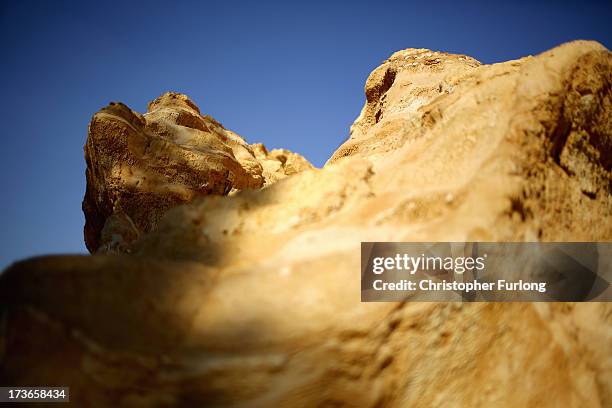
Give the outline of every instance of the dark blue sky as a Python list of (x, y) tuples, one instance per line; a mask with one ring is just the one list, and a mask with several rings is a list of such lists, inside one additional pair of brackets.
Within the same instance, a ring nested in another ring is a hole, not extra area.
[(169, 90), (186, 93), (206, 112), (251, 142), (264, 142), (269, 148), (282, 147), (301, 153), (319, 167), (348, 135), (348, 129), (364, 102), (363, 85), (369, 73), (394, 51), (412, 46), (468, 54), (488, 64), (539, 52), (573, 39), (594, 39), (611, 47), (612, 2), (521, 1), (496, 3), (492, 1), (345, 2), (185, 1), (110, 1), (96, 2), (26, 1), (0, 2), (2, 109), (2, 155), (0, 175), (3, 186), (0, 243), (0, 269), (18, 258), (47, 253), (84, 252), (81, 203), (85, 187), (83, 149), (90, 116), (110, 101), (121, 101), (142, 113), (148, 101)]

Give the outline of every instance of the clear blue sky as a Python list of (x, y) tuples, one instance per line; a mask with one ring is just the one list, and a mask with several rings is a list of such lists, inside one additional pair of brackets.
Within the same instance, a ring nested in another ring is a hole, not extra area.
[(1, 212), (0, 268), (17, 259), (38, 254), (84, 252), (81, 203), (85, 187), (83, 147), (90, 116), (111, 101), (121, 101), (142, 113), (148, 101), (169, 90), (186, 93), (206, 112), (251, 142), (264, 142), (269, 148), (285, 147), (302, 154), (319, 167), (348, 135), (348, 129), (364, 102), (363, 85), (370, 71), (397, 49), (420, 47), (468, 54), (487, 64), (536, 53), (573, 39), (596, 39), (609, 48), (612, 44), (612, 2), (521, 1), (517, 2), (470, 1), (338, 2), (192, 1), (120, 1), (74, 2), (0, 1), (2, 108)]

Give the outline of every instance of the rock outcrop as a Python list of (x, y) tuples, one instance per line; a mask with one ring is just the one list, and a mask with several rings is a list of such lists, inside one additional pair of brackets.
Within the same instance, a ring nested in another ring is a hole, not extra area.
[[(9, 384), (70, 384), (71, 400), (82, 406), (353, 406), (357, 407), (406, 406), (550, 406), (599, 407), (612, 405), (612, 308), (605, 303), (556, 304), (367, 303), (360, 303), (360, 241), (610, 241), (612, 237), (612, 54), (597, 42), (571, 42), (537, 56), (486, 66), (469, 57), (411, 49), (396, 53), (373, 72), (366, 84), (366, 104), (349, 137), (322, 169), (313, 169), (297, 155), (248, 145), (237, 137), (232, 144), (215, 132), (198, 129), (201, 123), (209, 125), (182, 96), (163, 96), (143, 118), (119, 104), (93, 117), (87, 149), (89, 157), (113, 157), (112, 148), (125, 153), (132, 137), (137, 151), (118, 164), (90, 162), (88, 200), (116, 191), (115, 208), (102, 199), (91, 206), (106, 220), (120, 208), (136, 225), (121, 254), (47, 257), (22, 261), (0, 277), (0, 294), (5, 300), (1, 377)], [(185, 195), (165, 206), (150, 198), (134, 202), (156, 214), (154, 223), (134, 217), (125, 185), (126, 175), (155, 173), (149, 166), (163, 173), (150, 180), (146, 191), (171, 191), (162, 177), (169, 167)], [(104, 122), (129, 141), (98, 145)], [(204, 147), (173, 128), (178, 125), (203, 132)], [(178, 153), (174, 145), (191, 143), (200, 161)], [(207, 185), (207, 194), (198, 194), (196, 178)], [(145, 135), (159, 135), (148, 149)], [(274, 183), (279, 173), (292, 175)], [(232, 187), (241, 190), (224, 196)]]
[[(113, 103), (94, 115), (90, 123), (85, 151), (87, 166), (87, 188), (83, 204), (85, 216), (85, 241), (90, 252), (123, 252), (128, 250), (128, 244), (144, 233), (151, 231), (168, 209), (190, 201), (199, 196), (228, 194), (232, 190), (257, 188), (311, 166), (306, 160), (294, 153), (287, 153), (286, 157), (299, 157), (300, 166), (285, 173), (281, 162), (273, 158), (264, 157), (266, 170), (273, 163), (278, 163), (276, 171), (267, 178), (262, 165), (255, 156), (253, 149), (237, 134), (225, 128), (209, 115), (202, 116), (199, 109), (185, 94), (167, 93), (149, 103), (146, 115), (141, 115), (121, 103)], [(256, 145), (258, 152), (266, 147)]]
[(268, 151), (264, 145), (259, 143), (251, 145), (257, 159), (261, 164), (263, 168), (263, 176), (265, 180), (265, 185), (267, 186), (290, 175), (296, 174), (303, 171), (315, 168), (302, 156), (285, 149), (275, 149)]

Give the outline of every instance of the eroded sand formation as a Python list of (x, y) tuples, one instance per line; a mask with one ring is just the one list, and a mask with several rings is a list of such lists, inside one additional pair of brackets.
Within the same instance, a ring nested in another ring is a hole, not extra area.
[(418, 49), (399, 51), (377, 68), (366, 81), (366, 104), (351, 129), (351, 136), (321, 169), (314, 169), (300, 155), (250, 144), (205, 115), (184, 95), (166, 94), (152, 102), (143, 116), (118, 103), (97, 113), (90, 124), (87, 145), (86, 243), (95, 256), (60, 256), (31, 259), (16, 264), (1, 276), (0, 293), (6, 304), (3, 315), (1, 379), (8, 384), (70, 384), (71, 400), (82, 406), (393, 406), (600, 407), (612, 405), (612, 308), (604, 303), (559, 304), (360, 303), (360, 241), (608, 241), (612, 239), (612, 53), (595, 42), (571, 42), (534, 57), (485, 66), (470, 57)]

